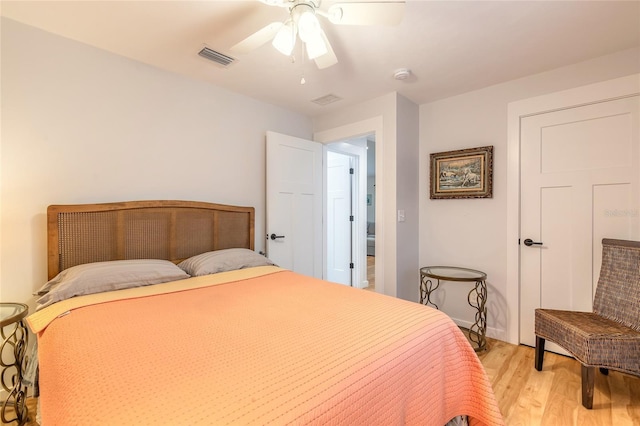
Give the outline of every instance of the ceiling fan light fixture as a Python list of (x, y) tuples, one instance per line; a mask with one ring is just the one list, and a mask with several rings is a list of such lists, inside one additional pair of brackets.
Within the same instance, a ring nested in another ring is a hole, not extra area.
[(289, 20), (280, 28), (273, 40), (272, 44), (275, 48), (286, 56), (290, 56), (295, 46), (296, 40), (296, 27), (293, 21)]
[(318, 35), (309, 40), (305, 44), (306, 48), (309, 59), (315, 59), (328, 53), (328, 49), (320, 33)]
[[(274, 22), (255, 32), (231, 47), (231, 51), (243, 54), (254, 50), (270, 41), (276, 49), (290, 58), (299, 38), (304, 43), (309, 57), (314, 60), (317, 68), (321, 70), (337, 64), (338, 60), (331, 43), (327, 37), (319, 20), (318, 16), (328, 19), (331, 23), (345, 25), (399, 25), (404, 15), (404, 5), (410, 0), (346, 0), (342, 2), (338, 0), (327, 0), (328, 5), (324, 8), (323, 0), (257, 0), (262, 3), (271, 6), (279, 7), (288, 11), (288, 20), (292, 23)], [(287, 24), (289, 28), (280, 29)]]
[(297, 23), (299, 35), (302, 41), (306, 42), (314, 38), (318, 37), (321, 30), (320, 24), (313, 8), (307, 4), (298, 4), (292, 11), (293, 20)]

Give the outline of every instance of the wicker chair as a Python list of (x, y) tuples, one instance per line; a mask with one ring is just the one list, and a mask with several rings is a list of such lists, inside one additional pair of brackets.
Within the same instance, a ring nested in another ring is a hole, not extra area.
[(582, 364), (582, 405), (588, 409), (592, 409), (593, 403), (595, 367), (598, 367), (603, 374), (608, 374), (608, 368), (640, 377), (640, 242), (608, 239), (603, 239), (603, 252), (602, 265), (593, 305), (593, 312), (579, 312), (545, 309), (535, 309), (535, 332), (536, 336), (535, 367), (538, 371), (542, 370), (545, 340), (553, 341), (567, 350)]

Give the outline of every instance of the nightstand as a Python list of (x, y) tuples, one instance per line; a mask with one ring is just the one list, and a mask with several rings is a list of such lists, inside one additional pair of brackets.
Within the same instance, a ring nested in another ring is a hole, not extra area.
[[(20, 303), (0, 303), (0, 326), (2, 341), (0, 348), (0, 368), (2, 369), (0, 379), (3, 389), (9, 394), (3, 402), (0, 413), (2, 422), (7, 423), (17, 421), (18, 426), (26, 423), (28, 411), (26, 404), (26, 389), (22, 384), (23, 372), (23, 367), (26, 363), (25, 355), (28, 342), (28, 332), (22, 320), (28, 315), (28, 306)], [(12, 418), (7, 418), (8, 414)]]
[[(486, 334), (486, 328), (487, 310), (486, 306), (487, 296), (486, 273), (477, 270), (465, 268), (446, 266), (429, 266), (420, 269), (421, 280), (420, 285), (420, 303), (426, 305), (430, 304), (438, 309), (437, 305), (431, 301), (431, 293), (438, 288), (441, 281), (468, 282), (476, 283), (469, 293), (467, 300), (469, 305), (476, 309), (475, 322), (468, 330), (468, 336), (476, 353), (487, 349)], [(436, 280), (436, 285), (433, 284), (433, 280)]]

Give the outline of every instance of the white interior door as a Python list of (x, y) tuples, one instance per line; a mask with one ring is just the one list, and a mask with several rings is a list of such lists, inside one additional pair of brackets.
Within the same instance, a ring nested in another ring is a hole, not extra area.
[[(640, 168), (639, 97), (635, 96), (546, 113), (523, 118), (521, 122), (521, 180), (520, 311), (520, 343), (535, 346), (534, 311), (537, 307), (590, 311), (601, 264), (601, 238), (639, 239), (640, 233), (640, 201), (639, 172)], [(550, 342), (546, 349), (562, 353), (566, 352)], [(525, 238), (541, 244), (524, 245)]]
[(322, 144), (269, 131), (267, 132), (266, 167), (266, 206), (267, 256), (279, 266), (307, 275), (322, 278), (322, 186), (323, 182), (322, 161)]
[[(326, 154), (333, 152), (351, 158), (353, 171), (351, 186), (351, 214), (353, 218), (351, 225), (351, 243), (349, 249), (353, 266), (351, 270), (351, 286), (358, 288), (365, 288), (369, 286), (367, 279), (366, 238), (366, 225), (367, 217), (366, 213), (367, 173), (367, 137), (358, 137), (339, 142), (330, 143), (323, 146), (325, 153), (325, 196), (329, 190)], [(325, 244), (324, 249), (325, 259), (329, 259), (332, 255), (330, 247), (327, 243), (330, 234), (337, 232), (329, 226), (328, 209), (325, 207), (324, 230)], [(327, 261), (324, 265), (325, 277), (329, 276), (328, 270), (329, 266)], [(325, 206), (329, 204), (329, 200), (325, 199)], [(347, 261), (343, 259), (341, 263)]]
[(354, 171), (352, 163), (354, 159), (349, 155), (331, 151), (327, 151), (326, 177), (327, 181), (327, 216), (327, 274), (326, 279), (330, 281), (351, 286), (352, 280), (353, 250), (352, 246), (353, 234), (353, 218), (352, 191)]

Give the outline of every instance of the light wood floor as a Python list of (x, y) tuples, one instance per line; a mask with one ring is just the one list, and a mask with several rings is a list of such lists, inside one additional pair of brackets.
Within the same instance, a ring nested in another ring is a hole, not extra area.
[(613, 426), (640, 425), (640, 378), (612, 371), (607, 376), (597, 373), (595, 385), (593, 409), (588, 410), (581, 406), (581, 380), (580, 365), (575, 359), (546, 352), (542, 371), (538, 372), (534, 367), (534, 349), (526, 346), (518, 346), (490, 339), (489, 350), (478, 355), (491, 381), (499, 405), (508, 426), (524, 425), (567, 426), (576, 425)]
[(375, 257), (373, 256), (367, 256), (367, 278), (369, 285), (364, 289), (367, 290), (371, 290), (375, 291)]
[[(543, 371), (539, 372), (534, 369), (534, 349), (489, 339), (489, 349), (478, 355), (490, 378), (499, 405), (507, 426), (572, 426), (617, 426), (640, 425), (640, 378), (611, 371), (607, 377), (597, 373), (593, 410), (586, 410), (581, 404), (580, 364), (574, 359), (546, 352)], [(28, 398), (27, 403), (30, 411), (28, 426), (38, 426), (35, 420), (35, 400)]]
[[(27, 398), (26, 402), (28, 409), (28, 421), (23, 425), (28, 426), (39, 426), (35, 420), (35, 416), (37, 405), (37, 400), (33, 398)], [(8, 408), (6, 418), (13, 418), (14, 416), (13, 411), (12, 413), (13, 408)], [(8, 425), (16, 425), (19, 423), (16, 421), (8, 423)]]

